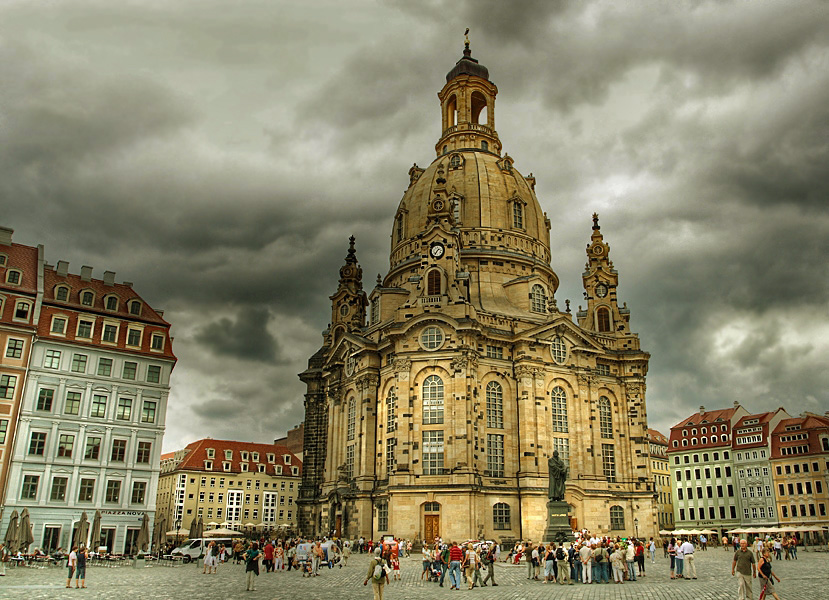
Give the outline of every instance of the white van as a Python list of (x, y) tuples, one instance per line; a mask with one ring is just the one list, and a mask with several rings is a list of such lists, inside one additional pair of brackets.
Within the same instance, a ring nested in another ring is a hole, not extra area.
[(178, 547), (170, 553), (174, 556), (182, 556), (182, 559), (185, 564), (197, 559), (203, 555), (204, 550), (210, 541), (214, 541), (217, 547), (222, 543), (227, 549), (232, 549), (232, 538), (195, 538), (186, 540)]

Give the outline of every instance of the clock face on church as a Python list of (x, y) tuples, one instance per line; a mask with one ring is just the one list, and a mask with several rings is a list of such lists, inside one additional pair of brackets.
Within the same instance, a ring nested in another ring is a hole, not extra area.
[(607, 293), (608, 293), (608, 289), (606, 285), (602, 283), (599, 283), (595, 288), (595, 292), (597, 297), (602, 298), (606, 297)]
[(432, 244), (430, 248), (430, 254), (432, 258), (437, 259), (442, 258), (445, 253), (445, 249), (442, 243), (437, 242)]

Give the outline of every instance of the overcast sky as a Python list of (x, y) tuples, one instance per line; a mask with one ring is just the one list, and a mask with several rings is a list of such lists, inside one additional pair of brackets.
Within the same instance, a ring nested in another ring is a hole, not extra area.
[(499, 87), (495, 126), (518, 171), (536, 176), (538, 198), (551, 219), (552, 265), (562, 281), (557, 300), (583, 304), (581, 278), (593, 211), (597, 211), (620, 278), (619, 297), (631, 310), (631, 324), (651, 356), (647, 396), (650, 425), (663, 431), (703, 405), (712, 410), (738, 401), (753, 412), (784, 406), (792, 413), (829, 410), (829, 10), (825, 1), (625, 2), (342, 0), (295, 2), (278, 0), (4, 1), (0, 5), (0, 224), (14, 228), (17, 243), (45, 244), (49, 263), (67, 259), (76, 274), (85, 263), (127, 281), (171, 322), (179, 361), (173, 376), (164, 447), (169, 451), (204, 436), (269, 442), (303, 419), (303, 387), (297, 376), (322, 340), (349, 235), (353, 233), (369, 291), (378, 272), (387, 272), (391, 224), (412, 164), (429, 165), (441, 129), (437, 92), (462, 51), (464, 29), (469, 26), (473, 52)]

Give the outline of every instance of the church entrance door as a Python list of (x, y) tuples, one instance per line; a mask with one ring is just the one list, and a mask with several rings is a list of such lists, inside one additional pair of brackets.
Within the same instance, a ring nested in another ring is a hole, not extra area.
[(424, 515), (424, 539), (431, 543), (435, 537), (440, 537), (440, 515)]
[(338, 538), (342, 538), (342, 515), (337, 515), (336, 518), (336, 523), (334, 536)]

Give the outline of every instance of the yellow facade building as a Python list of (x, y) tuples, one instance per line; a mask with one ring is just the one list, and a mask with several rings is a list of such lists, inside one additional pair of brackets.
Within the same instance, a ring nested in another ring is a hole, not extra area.
[(193, 519), (202, 517), (206, 528), (221, 526), (249, 533), (256, 532), (263, 533), (281, 529), (294, 529), (297, 521), (297, 499), (302, 471), (302, 462), (284, 446), (212, 439), (206, 438), (189, 444), (185, 449), (162, 455), (157, 500), (157, 520), (164, 516), (169, 530), (179, 527), (188, 529)]
[(426, 169), (414, 165), (391, 226), (390, 269), (366, 295), (353, 239), (332, 300), (331, 322), (320, 349), (300, 376), (307, 387), (300, 530), (306, 534), (335, 533), (349, 537), (468, 538), (541, 539), (547, 523), (548, 459), (556, 450), (570, 468), (565, 499), (571, 506), (571, 525), (606, 534), (633, 534), (635, 518), (641, 535), (656, 535), (658, 522), (648, 445), (645, 381), (649, 358), (630, 326), (630, 310), (617, 300), (618, 277), (595, 215), (591, 229), (585, 213), (586, 264), (582, 277), (586, 303), (575, 312), (554, 297), (560, 282), (551, 264), (550, 230), (554, 225), (539, 205), (534, 176), (523, 176), (503, 148), (494, 124), (497, 88), (466, 46), (464, 54), (447, 76), (439, 97), (437, 157)]
[(668, 457), (668, 449), (669, 443), (667, 437), (654, 429), (648, 429), (651, 468), (654, 485), (654, 490), (656, 502), (658, 527), (662, 530), (673, 530), (674, 526), (672, 494), (671, 489), (671, 476)]

